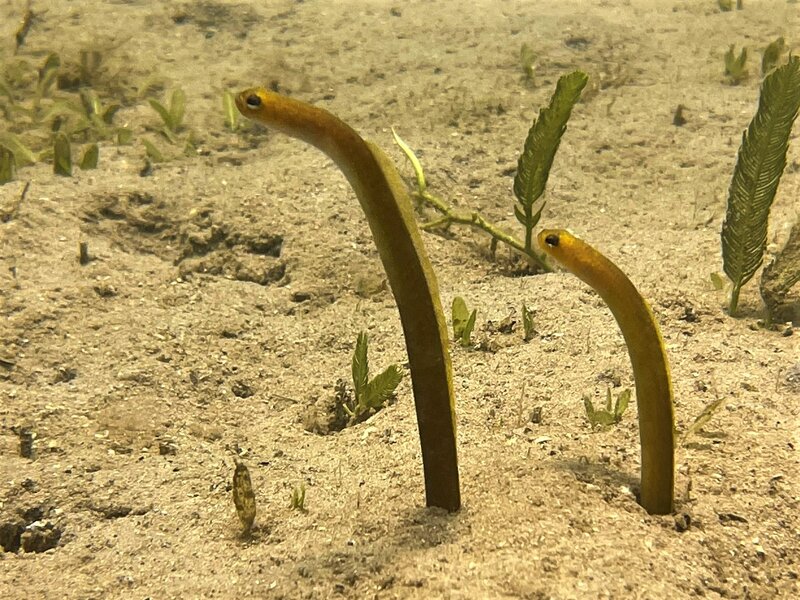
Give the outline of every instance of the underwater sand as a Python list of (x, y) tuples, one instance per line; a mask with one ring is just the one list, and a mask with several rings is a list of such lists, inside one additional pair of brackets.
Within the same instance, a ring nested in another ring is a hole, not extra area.
[[(81, 49), (102, 48), (104, 63), (96, 88), (103, 98), (129, 94), (115, 120), (136, 132), (133, 145), (101, 144), (99, 169), (61, 178), (45, 163), (19, 169), (18, 178), (0, 191), (0, 333), (0, 532), (37, 522), (59, 542), (46, 552), (0, 552), (0, 598), (554, 598), (800, 598), (800, 379), (798, 330), (760, 328), (761, 304), (755, 280), (742, 291), (741, 318), (730, 318), (708, 276), (721, 270), (719, 233), (736, 152), (758, 98), (760, 50), (781, 34), (797, 52), (800, 3), (749, 0), (742, 11), (721, 13), (714, 1), (465, 1), (51, 2), (33, 4), (38, 15), (20, 52), (38, 64), (50, 50), (74, 61)], [(576, 106), (551, 172), (541, 226), (569, 228), (618, 262), (650, 301), (661, 326), (673, 373), (678, 427), (676, 515), (648, 516), (634, 497), (640, 471), (635, 403), (617, 426), (593, 433), (580, 400), (634, 387), (624, 342), (607, 308), (591, 290), (568, 273), (522, 276), (503, 247), (492, 260), (486, 236), (455, 225), (447, 234), (423, 233), (446, 307), (459, 295), (478, 311), (475, 339), (482, 349), (453, 348), (463, 509), (454, 515), (425, 508), (420, 453), (409, 376), (400, 383), (396, 401), (364, 423), (329, 436), (308, 432), (309, 407), (333, 396), (336, 379), (348, 379), (357, 331), (369, 332), (372, 371), (406, 359), (399, 318), (363, 214), (349, 186), (331, 161), (310, 146), (260, 128), (235, 135), (223, 127), (221, 92), (264, 84), (333, 111), (387, 151), (412, 184), (412, 171), (391, 138), (391, 126), (420, 154), (431, 190), (462, 209), (474, 209), (519, 236), (510, 186), (526, 132), (560, 76), (580, 67), (591, 76), (583, 101)], [(157, 114), (132, 91), (150, 78), (187, 92), (186, 123), (198, 139), (195, 155), (157, 163), (145, 177), (142, 138), (156, 139)], [(799, 211), (798, 125), (771, 217), (770, 250), (783, 242)], [(230, 496), (235, 455), (250, 468), (258, 509), (253, 536), (245, 540)], [(724, 81), (722, 56), (731, 44), (750, 49), (751, 77), (736, 87)], [(24, 1), (0, 2), (0, 38), (9, 59)], [(524, 82), (518, 52), (524, 42), (537, 53), (533, 86)], [(701, 431), (683, 436), (695, 418), (716, 399), (723, 403)], [(524, 343), (520, 313), (523, 302), (534, 311), (535, 337)], [(34, 459), (19, 457), (20, 430), (34, 432)], [(290, 508), (292, 490), (306, 487), (305, 512)], [(95, 260), (82, 267), (76, 257), (82, 240)], [(496, 326), (513, 312), (518, 323), (510, 334)], [(672, 124), (677, 105), (685, 105), (685, 125)]]

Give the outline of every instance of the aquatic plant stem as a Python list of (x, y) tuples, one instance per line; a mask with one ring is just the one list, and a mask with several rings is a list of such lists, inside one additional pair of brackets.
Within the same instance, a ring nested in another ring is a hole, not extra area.
[(524, 256), (543, 272), (551, 272), (552, 270), (543, 257), (532, 248), (532, 230), (526, 231), (526, 240), (525, 244), (487, 220), (476, 211), (457, 211), (440, 197), (428, 191), (427, 184), (421, 164), (410, 146), (393, 130), (393, 134), (395, 141), (409, 160), (415, 173), (417, 184), (416, 190), (412, 191), (412, 196), (420, 202), (427, 204), (443, 215), (442, 217), (419, 225), (422, 230), (432, 230), (438, 228), (445, 228), (454, 223), (467, 225), (482, 230), (490, 235), (494, 240), (504, 243)]

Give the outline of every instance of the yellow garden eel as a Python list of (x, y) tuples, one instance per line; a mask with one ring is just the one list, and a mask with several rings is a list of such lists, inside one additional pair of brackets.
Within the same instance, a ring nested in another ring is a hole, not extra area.
[(609, 307), (621, 330), (627, 346), (635, 379), (641, 446), (641, 504), (649, 514), (667, 514), (673, 511), (674, 477), (674, 431), (673, 396), (669, 368), (663, 341), (651, 309), (625, 274), (614, 264), (594, 248), (564, 230), (542, 230), (536, 239), (542, 249), (564, 267), (594, 289)]
[(393, 163), (378, 147), (362, 138), (348, 125), (326, 110), (259, 88), (242, 91), (236, 98), (237, 107), (243, 115), (317, 147), (334, 161), (352, 186), (366, 216), (399, 310), (409, 359), (422, 452), (427, 505), (454, 511), (460, 507), (460, 498), (453, 391), (447, 332), (437, 284), (417, 227), (407, 189)]

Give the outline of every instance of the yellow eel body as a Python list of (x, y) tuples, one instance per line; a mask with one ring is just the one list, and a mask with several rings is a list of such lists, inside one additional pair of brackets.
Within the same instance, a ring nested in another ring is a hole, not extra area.
[(251, 88), (240, 93), (236, 99), (237, 108), (245, 116), (313, 145), (329, 156), (341, 170), (354, 190), (367, 219), (399, 310), (408, 353), (422, 452), (427, 505), (454, 511), (461, 507), (457, 459), (454, 399), (447, 331), (436, 280), (416, 224), (407, 188), (391, 160), (376, 146), (364, 140), (348, 125), (324, 109), (259, 88)]
[(593, 288), (609, 307), (621, 330), (627, 346), (635, 379), (641, 446), (641, 504), (649, 514), (667, 514), (673, 511), (674, 481), (674, 420), (673, 397), (669, 366), (662, 338), (651, 309), (625, 274), (612, 262), (591, 246), (564, 230), (543, 230), (536, 237), (541, 248), (565, 268)]

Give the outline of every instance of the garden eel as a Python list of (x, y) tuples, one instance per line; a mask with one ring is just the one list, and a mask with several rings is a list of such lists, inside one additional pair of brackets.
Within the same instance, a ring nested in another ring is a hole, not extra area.
[(609, 307), (621, 330), (627, 346), (634, 374), (638, 409), (641, 449), (641, 504), (649, 514), (667, 514), (673, 511), (674, 477), (674, 429), (673, 396), (669, 367), (663, 342), (651, 309), (625, 274), (612, 262), (591, 246), (564, 230), (548, 230), (540, 231), (537, 237), (540, 247), (565, 268), (593, 288)]
[(237, 95), (236, 105), (243, 115), (317, 147), (335, 162), (354, 190), (367, 219), (399, 310), (408, 353), (422, 453), (427, 505), (454, 511), (461, 507), (457, 458), (454, 398), (447, 332), (436, 280), (415, 221), (408, 191), (394, 164), (378, 147), (362, 138), (348, 125), (324, 109), (259, 88), (250, 88)]

